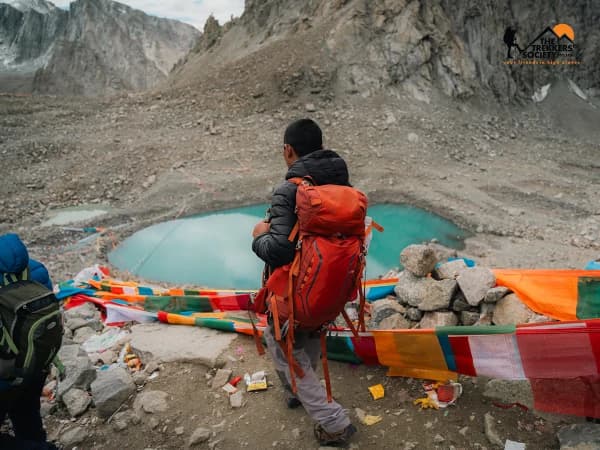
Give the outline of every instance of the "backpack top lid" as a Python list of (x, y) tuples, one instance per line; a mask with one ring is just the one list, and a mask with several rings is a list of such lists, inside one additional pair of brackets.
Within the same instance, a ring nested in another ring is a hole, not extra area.
[(289, 180), (298, 185), (296, 197), (296, 211), (298, 218), (299, 232), (305, 234), (314, 234), (327, 236), (340, 235), (365, 237), (365, 221), (368, 203), (366, 195), (357, 189), (347, 186), (329, 184), (325, 185), (314, 185), (309, 177), (302, 179), (297, 178)]

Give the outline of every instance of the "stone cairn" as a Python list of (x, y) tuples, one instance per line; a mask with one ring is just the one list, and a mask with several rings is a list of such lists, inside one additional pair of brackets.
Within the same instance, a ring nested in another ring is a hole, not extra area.
[(448, 257), (456, 257), (456, 252), (438, 244), (431, 243), (426, 245), (410, 245), (401, 252), (400, 261), (405, 270), (397, 273), (390, 272), (386, 277), (397, 276), (399, 280), (395, 290), (395, 295), (371, 303), (370, 320), (368, 324), (370, 329), (401, 329), (416, 328), (427, 329), (439, 326), (472, 325), (503, 325), (550, 321), (548, 317), (539, 315), (528, 308), (517, 296), (508, 289), (500, 286), (496, 287), (496, 279), (491, 269), (483, 267), (468, 267), (462, 259), (448, 261)]

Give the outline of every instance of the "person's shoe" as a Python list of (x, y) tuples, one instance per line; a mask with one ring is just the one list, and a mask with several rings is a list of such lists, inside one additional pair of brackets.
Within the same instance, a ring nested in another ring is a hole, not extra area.
[(358, 431), (355, 426), (351, 424), (341, 431), (336, 433), (329, 433), (325, 431), (321, 425), (317, 423), (314, 428), (315, 436), (321, 446), (340, 447), (346, 447), (349, 443), (350, 437)]
[(301, 406), (302, 404), (298, 398), (294, 396), (291, 396), (286, 399), (286, 404), (289, 409), (295, 409)]

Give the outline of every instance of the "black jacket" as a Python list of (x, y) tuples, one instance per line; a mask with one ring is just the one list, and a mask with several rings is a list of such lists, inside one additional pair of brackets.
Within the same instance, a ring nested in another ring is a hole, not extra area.
[[(270, 231), (256, 237), (253, 242), (252, 249), (271, 269), (279, 267), (289, 263), (294, 259), (295, 243), (289, 242), (288, 237), (297, 220), (295, 210), (297, 186), (293, 182), (285, 181), (276, 188), (273, 195), (270, 210)], [(332, 184), (349, 186), (349, 176), (346, 163), (338, 154), (330, 150), (318, 150), (298, 159), (289, 169), (286, 175), (285, 180), (297, 177), (311, 176), (317, 185)]]

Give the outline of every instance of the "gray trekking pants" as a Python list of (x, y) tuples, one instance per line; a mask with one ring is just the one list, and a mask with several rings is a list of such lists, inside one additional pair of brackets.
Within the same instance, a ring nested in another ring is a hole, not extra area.
[[(345, 429), (350, 423), (347, 411), (338, 403), (334, 401), (328, 404), (326, 391), (320, 382), (315, 372), (316, 367), (320, 360), (320, 340), (318, 335), (314, 336), (306, 332), (296, 331), (293, 356), (298, 364), (303, 370), (305, 374), (303, 378), (296, 377), (297, 392), (296, 396), (310, 417), (321, 425), (327, 433), (336, 433)], [(267, 345), (277, 371), (286, 389), (291, 392), (289, 366), (286, 356), (281, 347), (275, 340), (272, 326), (268, 326), (264, 334)]]

